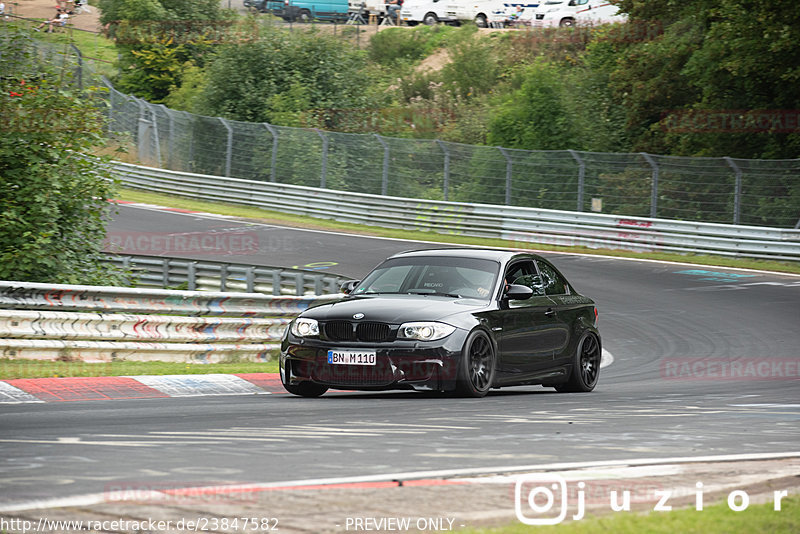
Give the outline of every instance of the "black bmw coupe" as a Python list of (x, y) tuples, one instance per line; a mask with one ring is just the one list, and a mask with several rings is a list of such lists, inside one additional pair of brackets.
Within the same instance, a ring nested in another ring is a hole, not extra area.
[(320, 396), (330, 388), (353, 390), (413, 389), (427, 391), (453, 391), (462, 396), (483, 397), (492, 388), (538, 384), (564, 392), (592, 392), (598, 380), (601, 356), (601, 341), (597, 326), (597, 310), (592, 300), (579, 294), (550, 262), (534, 254), (495, 250), (453, 248), (404, 252), (388, 258), (362, 280), (343, 284), (343, 299), (306, 310), (291, 323), (281, 343), (280, 377), (287, 392), (306, 397)]

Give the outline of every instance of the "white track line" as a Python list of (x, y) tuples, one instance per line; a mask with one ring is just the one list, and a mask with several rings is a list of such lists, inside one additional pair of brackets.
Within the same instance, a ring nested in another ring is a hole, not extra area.
[(611, 365), (615, 360), (612, 354), (605, 349), (602, 349), (601, 358), (600, 368), (602, 369)]
[[(712, 456), (658, 458), (556, 463), (533, 465), (440, 470), (390, 473), (375, 475), (312, 479), (267, 483), (259, 483), (230, 486), (214, 486), (191, 488), (197, 491), (227, 493), (248, 492), (278, 488), (290, 489), (294, 487), (361, 483), (450, 478), (519, 472), (551, 472), (603, 467), (623, 467), (691, 463), (749, 461), (800, 458), (800, 451), (792, 452), (722, 455)], [(0, 505), (0, 513), (5, 513), (52, 508), (88, 506), (106, 503), (122, 502), (125, 498), (115, 498), (114, 492), (79, 495), (50, 499), (36, 500)], [(162, 488), (158, 491), (152, 491), (154, 500), (174, 498), (166, 495), (167, 489)], [(141, 500), (141, 494), (137, 493), (131, 500)]]

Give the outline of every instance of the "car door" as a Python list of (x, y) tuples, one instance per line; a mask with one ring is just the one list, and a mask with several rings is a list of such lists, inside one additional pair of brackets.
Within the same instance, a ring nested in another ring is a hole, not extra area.
[(529, 299), (517, 301), (501, 299), (498, 314), (500, 318), (501, 330), (496, 333), (499, 348), (498, 369), (501, 374), (514, 374), (518, 380), (526, 375), (533, 375), (542, 370), (552, 366), (555, 351), (561, 340), (561, 334), (554, 331), (559, 328), (556, 317), (554, 303), (546, 294), (540, 277), (533, 260), (523, 260), (512, 264), (506, 269), (505, 278), (506, 283), (524, 285), (533, 289), (534, 293)]
[(556, 360), (567, 357), (571, 354), (570, 343), (570, 327), (577, 319), (576, 315), (579, 311), (570, 297), (570, 288), (565, 278), (550, 264), (543, 260), (537, 260), (536, 264), (545, 293), (553, 304), (548, 342), (553, 349), (553, 356)]

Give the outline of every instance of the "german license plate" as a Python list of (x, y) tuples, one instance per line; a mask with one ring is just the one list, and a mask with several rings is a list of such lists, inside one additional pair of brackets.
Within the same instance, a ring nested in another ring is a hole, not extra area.
[(332, 364), (353, 365), (376, 366), (376, 351), (362, 350), (329, 350), (327, 354), (327, 363)]

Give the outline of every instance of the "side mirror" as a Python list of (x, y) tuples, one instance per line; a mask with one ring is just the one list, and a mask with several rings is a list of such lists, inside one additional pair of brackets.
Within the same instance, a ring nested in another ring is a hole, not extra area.
[(358, 285), (362, 281), (358, 280), (350, 280), (341, 284), (340, 288), (342, 293), (349, 295)]
[(504, 294), (504, 298), (508, 300), (526, 300), (532, 297), (534, 292), (531, 288), (523, 285), (516, 284), (512, 284), (507, 289)]

